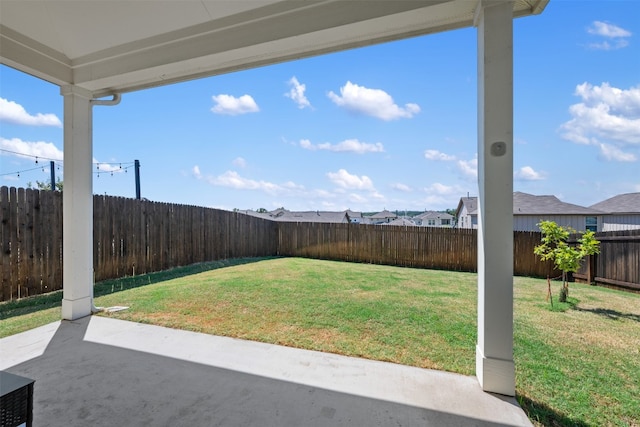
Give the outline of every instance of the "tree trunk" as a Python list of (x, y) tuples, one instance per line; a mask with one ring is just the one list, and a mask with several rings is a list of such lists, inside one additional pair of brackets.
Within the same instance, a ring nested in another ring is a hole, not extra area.
[(560, 290), (559, 301), (562, 302), (566, 302), (567, 300), (568, 294), (568, 290), (567, 273), (563, 271), (562, 276), (562, 285)]

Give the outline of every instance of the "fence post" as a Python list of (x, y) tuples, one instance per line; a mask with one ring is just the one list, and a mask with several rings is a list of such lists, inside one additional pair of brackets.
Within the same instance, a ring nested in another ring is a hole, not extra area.
[(594, 285), (595, 269), (595, 256), (598, 256), (596, 255), (588, 255), (587, 258), (587, 283), (590, 285)]

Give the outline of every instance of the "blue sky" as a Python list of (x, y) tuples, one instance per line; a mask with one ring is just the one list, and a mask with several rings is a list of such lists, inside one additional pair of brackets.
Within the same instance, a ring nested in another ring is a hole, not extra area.
[[(438, 210), (456, 207), (460, 196), (477, 195), (477, 101), (476, 28), (470, 28), (363, 48), (123, 95), (118, 107), (94, 107), (94, 193), (135, 197), (133, 160), (140, 160), (142, 196), (151, 200), (230, 209), (286, 208), (292, 210)], [(552, 1), (541, 15), (514, 20), (514, 190), (540, 195), (552, 194), (567, 202), (588, 206), (617, 194), (640, 191), (640, 1)], [(56, 86), (0, 65), (0, 173), (0, 185), (18, 186), (49, 179), (49, 159), (56, 159), (56, 174), (63, 178), (63, 101)]]

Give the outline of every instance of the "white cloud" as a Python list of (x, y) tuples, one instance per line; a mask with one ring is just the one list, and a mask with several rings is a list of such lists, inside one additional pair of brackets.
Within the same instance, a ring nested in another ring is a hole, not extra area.
[[(52, 143), (40, 141), (36, 142), (32, 142), (24, 141), (18, 138), (7, 139), (0, 137), (0, 149), (7, 150), (13, 152), (11, 153), (2, 152), (2, 153), (32, 160), (34, 156), (49, 160), (63, 160), (63, 152), (60, 150)], [(14, 154), (12, 153), (19, 153), (21, 154)]]
[(29, 114), (21, 105), (3, 98), (0, 98), (0, 122), (4, 122), (21, 125), (38, 126), (49, 126), (62, 127), (62, 123), (56, 115), (51, 113), (46, 114), (38, 113), (34, 115)]
[(305, 189), (305, 187), (303, 185), (297, 184), (291, 181), (287, 181), (282, 185), (283, 187), (291, 190), (304, 191)]
[(332, 90), (328, 93), (328, 97), (337, 105), (352, 111), (364, 114), (387, 121), (403, 118), (411, 118), (416, 114), (420, 112), (420, 108), (417, 104), (409, 103), (402, 107), (398, 106), (390, 95), (384, 91), (379, 89), (372, 89), (357, 85), (348, 81), (340, 90), (340, 95), (335, 94)]
[(588, 33), (601, 36), (610, 38), (629, 37), (633, 34), (632, 33), (616, 25), (600, 21), (594, 21), (591, 26), (587, 28)]
[(284, 189), (282, 186), (265, 181), (260, 181), (244, 178), (234, 171), (228, 171), (216, 177), (209, 177), (208, 181), (213, 185), (243, 190), (258, 190), (263, 191), (271, 195), (281, 193)]
[(442, 161), (451, 161), (456, 160), (456, 156), (446, 154), (437, 150), (429, 149), (424, 152), (424, 154), (425, 158), (429, 160)]
[(438, 195), (443, 196), (456, 195), (460, 194), (460, 189), (456, 186), (448, 186), (444, 184), (439, 183), (435, 183), (423, 189), (429, 194)]
[(391, 184), (391, 186), (393, 189), (404, 192), (411, 192), (413, 191), (411, 187), (405, 184), (399, 183), (395, 183)]
[(305, 95), (306, 85), (299, 82), (295, 76), (288, 81), (288, 83), (291, 87), (289, 92), (284, 95), (293, 100), (297, 104), (298, 108), (302, 109), (306, 107), (311, 108), (311, 104)]
[(601, 50), (615, 50), (623, 48), (629, 45), (628, 41), (624, 39), (615, 40), (613, 44), (606, 41), (587, 44), (590, 49)]
[(535, 171), (531, 166), (525, 166), (514, 172), (514, 178), (518, 180), (527, 181), (532, 181), (541, 180), (545, 179), (545, 174), (541, 172)]
[(368, 190), (375, 191), (372, 180), (368, 177), (364, 175), (360, 177), (356, 175), (351, 174), (344, 169), (341, 169), (336, 172), (331, 172), (327, 173), (328, 178), (336, 185), (340, 187), (345, 189), (360, 190)]
[(602, 143), (599, 145), (601, 157), (608, 161), (631, 162), (635, 162), (638, 158), (632, 153), (628, 153), (623, 151), (615, 146), (608, 144)]
[(201, 179), (202, 178), (202, 174), (198, 165), (195, 165), (192, 169), (192, 173), (197, 179)]
[(232, 162), (233, 165), (237, 167), (244, 168), (248, 165), (247, 164), (246, 160), (242, 157), (236, 157)]
[(237, 98), (233, 96), (225, 94), (211, 96), (216, 105), (211, 109), (212, 113), (230, 115), (239, 115), (248, 113), (259, 112), (259, 107), (251, 96), (246, 94)]
[(103, 163), (99, 162), (96, 158), (93, 158), (93, 162), (96, 166), (96, 172), (102, 173), (105, 172), (109, 172), (113, 173), (115, 172), (119, 173), (127, 171), (125, 170), (127, 169), (123, 169), (121, 164), (111, 162), (107, 163)]
[(361, 195), (353, 193), (350, 193), (348, 199), (349, 201), (355, 203), (364, 203), (368, 202), (368, 199), (365, 197)]
[(588, 33), (593, 35), (607, 38), (608, 40), (601, 41), (588, 44), (588, 47), (592, 49), (603, 50), (612, 50), (624, 48), (629, 45), (627, 38), (631, 37), (632, 33), (631, 32), (613, 24), (600, 21), (594, 21), (587, 29)]
[(465, 177), (470, 178), (476, 179), (478, 175), (478, 163), (477, 158), (468, 161), (462, 160), (457, 160), (456, 164), (459, 170)]
[(457, 204), (460, 198), (465, 192), (463, 188), (457, 185), (447, 185), (440, 183), (434, 183), (422, 190), (428, 195), (424, 199), (420, 201), (424, 206), (427, 206), (431, 209), (437, 209), (454, 208)]
[[(586, 82), (576, 87), (575, 95), (581, 98), (582, 102), (569, 106), (569, 112), (572, 118), (560, 126), (561, 135), (564, 139), (581, 144), (593, 145), (600, 148), (604, 158), (621, 161), (632, 161), (628, 155), (620, 155), (625, 147), (640, 147), (640, 85), (626, 89), (613, 88), (607, 83), (603, 83), (599, 86), (594, 86)], [(617, 154), (613, 154), (613, 148), (617, 149)], [(603, 149), (602, 144), (607, 144)]]
[(379, 152), (384, 152), (384, 146), (380, 143), (371, 143), (361, 142), (356, 139), (349, 139), (336, 144), (326, 143), (322, 143), (314, 145), (310, 141), (305, 139), (300, 141), (300, 147), (310, 150), (324, 150), (336, 152), (351, 152), (359, 154)]

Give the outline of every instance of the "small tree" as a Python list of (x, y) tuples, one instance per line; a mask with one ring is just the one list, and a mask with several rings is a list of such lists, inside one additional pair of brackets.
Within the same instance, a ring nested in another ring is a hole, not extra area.
[(560, 226), (552, 221), (541, 221), (538, 225), (542, 233), (541, 244), (534, 248), (534, 253), (540, 257), (542, 261), (552, 260), (556, 268), (562, 271), (562, 285), (559, 298), (560, 302), (566, 302), (569, 292), (568, 281), (567, 277), (569, 272), (575, 272), (579, 269), (582, 259), (586, 256), (599, 253), (599, 242), (595, 239), (593, 231), (583, 232), (577, 242), (578, 244), (574, 247), (568, 245), (567, 241), (571, 233), (576, 233), (572, 228)]
[[(32, 182), (27, 182), (27, 188), (36, 188), (39, 190), (50, 191), (51, 189), (51, 183), (49, 182), (43, 182), (36, 180), (35, 185), (35, 187)], [(55, 184), (55, 190), (60, 191), (64, 190), (63, 189), (63, 180), (62, 182), (58, 176), (56, 183)]]

